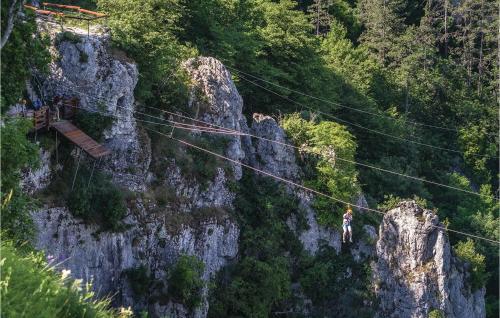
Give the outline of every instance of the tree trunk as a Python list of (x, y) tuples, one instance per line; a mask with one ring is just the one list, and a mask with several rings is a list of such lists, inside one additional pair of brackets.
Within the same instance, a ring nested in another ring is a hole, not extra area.
[(484, 34), (483, 30), (484, 10), (484, 1), (481, 1), (481, 11), (480, 15), (481, 15), (479, 24), (480, 40), (479, 56), (478, 71), (478, 75), (477, 92), (479, 96), (481, 92), (481, 84), (483, 69), (483, 50)]
[(448, 55), (448, 33), (447, 29), (448, 17), (448, 0), (445, 0), (444, 3), (444, 53), (446, 58)]
[[(0, 40), (0, 49), (2, 49), (6, 43), (12, 32), (17, 15), (21, 9), (24, 2), (25, 1), (12, 0), (12, 1), (8, 10), (7, 24), (3, 34)], [(19, 7), (16, 6), (19, 4)]]

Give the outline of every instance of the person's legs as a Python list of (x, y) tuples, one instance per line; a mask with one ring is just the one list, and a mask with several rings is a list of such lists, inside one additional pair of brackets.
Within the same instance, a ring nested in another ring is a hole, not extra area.
[(348, 229), (347, 225), (343, 225), (343, 243), (347, 242), (346, 241), (346, 236), (348, 235), (347, 231), (348, 233)]
[(352, 230), (350, 224), (348, 227), (349, 239), (349, 240), (352, 244)]

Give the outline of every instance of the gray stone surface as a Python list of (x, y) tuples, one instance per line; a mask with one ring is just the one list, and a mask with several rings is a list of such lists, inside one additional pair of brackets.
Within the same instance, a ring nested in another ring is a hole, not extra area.
[[(192, 89), (190, 95), (189, 107), (195, 114), (195, 118), (218, 126), (234, 130), (244, 132), (248, 131), (247, 123), (242, 113), (243, 101), (236, 88), (229, 72), (220, 61), (211, 57), (200, 57), (190, 59), (184, 63), (185, 68), (192, 80)], [(240, 136), (228, 136), (229, 141), (225, 153), (226, 156), (234, 160), (241, 161), (245, 158), (245, 153), (242, 148), (242, 142)], [(242, 172), (240, 165), (232, 164), (235, 179), (240, 180)]]
[(34, 169), (28, 169), (22, 172), (20, 184), (23, 191), (29, 194), (33, 194), (33, 193), (42, 189), (46, 187), (50, 182), (52, 174), (50, 163), (51, 151), (40, 148), (39, 164), (38, 168)]
[(147, 172), (150, 162), (151, 152), (147, 135), (139, 130), (133, 112), (135, 108), (134, 90), (138, 80), (138, 72), (136, 64), (131, 61), (113, 55), (109, 48), (109, 36), (105, 34), (92, 34), (88, 36), (80, 30), (74, 29), (75, 35), (79, 40), (74, 42), (63, 37), (61, 33), (55, 33), (54, 28), (50, 30), (53, 45), (51, 49), (54, 59), (50, 66), (50, 75), (42, 81), (46, 98), (57, 96), (76, 97), (80, 100), (80, 107), (90, 112), (98, 112), (114, 118), (113, 123), (104, 133), (104, 145), (112, 151), (111, 155), (103, 159), (103, 167), (113, 173), (115, 182), (132, 190), (144, 190)]
[[(140, 309), (148, 309), (153, 317), (163, 317), (179, 310), (186, 314), (180, 316), (205, 317), (208, 309), (206, 298), (198, 310), (188, 315), (181, 305), (169, 302), (163, 305), (156, 302), (149, 304), (136, 298), (123, 271), (144, 264), (156, 280), (162, 281), (168, 289), (167, 272), (180, 254), (196, 255), (205, 265), (203, 280), (208, 281), (222, 267), (237, 255), (239, 231), (238, 227), (228, 220), (218, 222), (208, 219), (200, 222), (196, 228), (186, 225), (176, 234), (169, 233), (162, 219), (148, 211), (139, 200), (135, 208), (139, 212), (130, 213), (126, 220), (129, 229), (119, 233), (99, 232), (97, 227), (85, 224), (80, 220), (73, 218), (65, 207), (44, 209), (33, 213), (33, 218), (38, 229), (35, 241), (36, 247), (45, 251), (47, 256), (61, 269), (71, 270), (71, 276), (92, 283), (100, 296), (113, 295), (115, 304)], [(157, 294), (158, 289), (149, 291)], [(205, 297), (208, 290), (205, 287), (204, 291)]]
[(428, 316), (429, 312), (434, 309), (441, 310), (447, 318), (485, 317), (484, 288), (472, 292), (467, 282), (468, 276), (464, 266), (456, 257), (452, 256), (450, 244), (445, 233), (435, 226), (443, 226), (439, 221), (437, 216), (430, 211), (422, 209), (413, 201), (405, 201), (385, 215), (381, 224), (376, 249), (378, 260), (374, 265), (374, 274), (375, 291), (380, 301), (379, 317), (423, 318)]
[[(275, 120), (271, 117), (260, 114), (254, 114), (251, 129), (251, 134), (255, 136), (262, 137), (267, 140), (259, 139), (253, 140), (253, 145), (250, 149), (254, 151), (252, 155), (246, 156), (254, 159), (249, 164), (279, 177), (294, 181), (300, 184), (302, 183), (300, 170), (297, 164), (294, 149), (284, 144), (292, 144), (287, 139), (284, 131)], [(291, 185), (287, 185), (290, 194), (297, 197), (299, 201), (299, 207), (303, 212), (307, 225), (307, 229), (298, 231), (296, 223), (296, 216), (290, 217), (287, 223), (296, 233), (303, 245), (306, 251), (312, 254), (316, 253), (322, 244), (328, 245), (339, 252), (341, 247), (340, 241), (341, 237), (338, 232), (330, 228), (319, 225), (317, 221), (315, 212), (312, 206), (314, 196), (309, 192)], [(280, 143), (275, 143), (268, 140), (274, 140)]]

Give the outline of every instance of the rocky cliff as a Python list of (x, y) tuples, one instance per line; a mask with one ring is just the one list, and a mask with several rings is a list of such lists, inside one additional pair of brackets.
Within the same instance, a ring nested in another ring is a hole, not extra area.
[[(112, 173), (115, 182), (129, 191), (137, 193), (127, 201), (127, 215), (124, 220), (125, 230), (118, 233), (102, 232), (97, 225), (86, 224), (81, 220), (73, 217), (65, 206), (48, 206), (33, 213), (33, 218), (38, 229), (35, 244), (37, 248), (44, 250), (59, 267), (71, 270), (73, 277), (92, 282), (99, 295), (114, 295), (114, 303), (123, 306), (130, 306), (137, 310), (146, 310), (154, 317), (172, 316), (181, 317), (205, 317), (208, 309), (207, 295), (208, 289), (204, 286), (202, 305), (192, 313), (166, 296), (168, 287), (167, 278), (168, 272), (180, 254), (194, 255), (204, 263), (203, 280), (208, 281), (223, 266), (236, 257), (238, 250), (239, 227), (229, 218), (228, 212), (234, 197), (226, 185), (228, 178), (237, 179), (238, 171), (229, 177), (221, 167), (215, 167), (214, 177), (203, 187), (198, 183), (182, 173), (174, 159), (156, 158), (168, 162), (166, 168), (152, 177), (149, 168), (151, 159), (150, 142), (134, 118), (135, 107), (133, 93), (138, 77), (137, 67), (132, 61), (113, 56), (108, 47), (108, 38), (104, 35), (85, 36), (77, 32), (77, 39), (67, 39), (59, 33), (52, 34), (54, 55), (58, 56), (51, 65), (51, 73), (43, 82), (46, 96), (78, 97), (82, 108), (91, 111), (97, 111), (114, 119), (112, 125), (105, 132), (104, 143), (114, 154), (105, 160), (103, 169)], [(238, 122), (241, 118), (241, 99), (227, 73), (219, 62), (219, 69), (205, 65), (199, 69), (190, 69), (194, 72), (205, 70), (215, 83), (203, 92), (204, 96), (216, 96), (207, 105), (206, 111), (213, 122), (239, 130)], [(126, 271), (144, 265), (152, 279), (163, 284), (148, 287), (149, 297), (136, 296), (126, 277)], [(40, 190), (50, 177), (48, 162), (39, 170), (27, 172), (23, 182), (28, 191)], [(227, 145), (227, 153), (239, 159), (243, 154), (238, 145), (239, 139)], [(159, 204), (153, 193), (159, 190), (169, 199), (168, 204)]]
[[(103, 169), (113, 174), (113, 181), (134, 194), (128, 199), (124, 230), (117, 233), (103, 232), (95, 225), (87, 224), (74, 217), (65, 206), (47, 206), (32, 213), (38, 231), (34, 244), (46, 252), (60, 268), (70, 269), (75, 278), (91, 281), (100, 295), (113, 294), (115, 304), (148, 311), (152, 317), (205, 317), (208, 311), (207, 284), (203, 289), (202, 305), (192, 312), (167, 296), (168, 273), (180, 254), (194, 255), (205, 263), (203, 278), (207, 283), (224, 266), (237, 261), (240, 229), (233, 217), (235, 195), (229, 186), (242, 178), (242, 167), (236, 164), (226, 165), (220, 162), (203, 168), (213, 170), (205, 176), (206, 180), (184, 170), (182, 158), (186, 158), (187, 148), (173, 142), (154, 145), (134, 117), (135, 104), (133, 93), (138, 77), (137, 65), (120, 55), (113, 54), (108, 45), (109, 38), (105, 35), (92, 34), (88, 37), (76, 29), (78, 37), (69, 39), (58, 33), (52, 33), (54, 59), (50, 74), (43, 83), (46, 96), (62, 95), (79, 98), (82, 107), (90, 111), (98, 111), (114, 118), (112, 125), (104, 132), (104, 143), (114, 154), (103, 163)], [(484, 291), (471, 292), (466, 289), (466, 274), (463, 267), (451, 255), (449, 244), (444, 234), (431, 226), (438, 223), (436, 217), (408, 202), (386, 214), (380, 230), (376, 251), (371, 244), (360, 242), (352, 252), (354, 259), (360, 262), (378, 257), (374, 270), (381, 317), (424, 317), (432, 309), (439, 309), (451, 317), (484, 317)], [(249, 125), (243, 115), (243, 102), (224, 64), (213, 58), (201, 57), (185, 61), (184, 66), (191, 79), (192, 89), (186, 110), (198, 119), (237, 131), (286, 143), (287, 139), (283, 130), (273, 118), (256, 113)], [(293, 149), (246, 135), (231, 135), (225, 139), (222, 151), (226, 156), (282, 177), (300, 182), (301, 174)], [(291, 214), (287, 223), (301, 241), (305, 250), (314, 256), (323, 243), (340, 252), (340, 233), (318, 224), (312, 204), (314, 196), (288, 186), (289, 195), (297, 197), (307, 224), (307, 229), (298, 229), (296, 216)], [(39, 170), (27, 172), (24, 183), (26, 191), (37, 191), (47, 185), (51, 177), (50, 155), (42, 151), (44, 165)], [(125, 271), (144, 265), (152, 279), (161, 283), (148, 285), (147, 296), (135, 295)], [(372, 242), (377, 239), (374, 228), (366, 225), (363, 230)], [(172, 147), (173, 154), (165, 155), (161, 147)], [(200, 137), (201, 132), (189, 132), (187, 136)], [(364, 198), (360, 197), (360, 205), (366, 205)]]
[(384, 217), (379, 232), (380, 237), (376, 246), (377, 261), (374, 266), (374, 273), (375, 291), (380, 302), (379, 317), (395, 317), (422, 318), (427, 317), (432, 310), (440, 311), (446, 317), (453, 318), (478, 317), (485, 317), (484, 289), (473, 291), (468, 283), (469, 275), (464, 264), (453, 256), (449, 241), (445, 232), (436, 226), (442, 226), (435, 214), (418, 206), (414, 201), (407, 201), (399, 204), (397, 208), (389, 211)]

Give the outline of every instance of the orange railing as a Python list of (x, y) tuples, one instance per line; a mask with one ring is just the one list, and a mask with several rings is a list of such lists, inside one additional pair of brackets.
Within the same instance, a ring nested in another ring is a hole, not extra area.
[[(94, 19), (102, 18), (107, 16), (106, 14), (89, 10), (83, 9), (82, 8), (78, 6), (58, 4), (46, 2), (45, 2), (41, 4), (45, 7), (51, 7), (61, 9), (67, 9), (72, 10), (88, 15), (93, 16)], [(25, 8), (32, 10), (39, 14), (46, 15), (51, 15), (64, 16), (66, 15), (62, 12), (54, 11), (51, 10), (39, 9), (33, 6), (29, 5), (24, 5)]]

